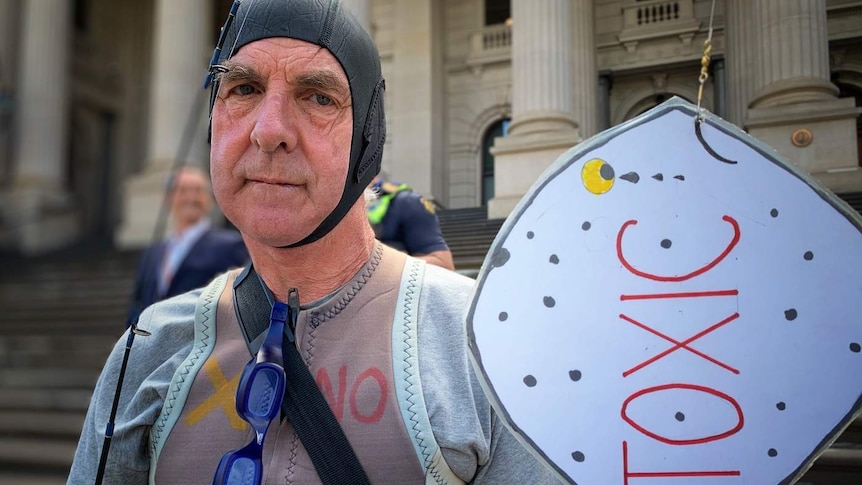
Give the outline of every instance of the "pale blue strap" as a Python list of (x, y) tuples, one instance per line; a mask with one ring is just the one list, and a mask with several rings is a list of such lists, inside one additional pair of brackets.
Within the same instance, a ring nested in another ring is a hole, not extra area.
[(426, 484), (464, 484), (451, 470), (444, 458), (433, 434), (423, 394), (419, 370), (417, 329), (419, 301), (426, 262), (408, 256), (402, 276), (394, 318), (392, 332), (392, 345), (394, 384), (396, 395), (403, 421), (414, 448), (417, 457), (425, 472)]
[(219, 298), (226, 285), (228, 273), (218, 277), (205, 288), (196, 305), (195, 316), (195, 337), (193, 348), (186, 359), (177, 369), (172, 378), (163, 407), (150, 432), (150, 441), (151, 463), (149, 473), (149, 483), (154, 484), (158, 459), (164, 445), (173, 428), (179, 419), (196, 376), (212, 353), (216, 343), (216, 317)]

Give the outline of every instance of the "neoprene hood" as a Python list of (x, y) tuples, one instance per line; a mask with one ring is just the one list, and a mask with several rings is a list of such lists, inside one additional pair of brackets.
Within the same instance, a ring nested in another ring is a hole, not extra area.
[[(345, 71), (349, 84), (352, 101), (353, 127), (348, 171), (341, 198), (336, 207), (313, 232), (300, 241), (286, 247), (296, 247), (316, 241), (328, 233), (338, 224), (380, 171), (385, 134), (385, 121), (383, 107), (384, 81), (382, 77), (378, 50), (372, 39), (355, 18), (344, 9), (337, 0), (243, 0), (236, 11), (236, 16), (220, 37), (213, 59), (214, 63), (221, 64), (242, 47), (257, 40), (275, 37), (293, 38), (318, 45), (330, 51)], [(210, 105), (211, 114), (218, 87), (217, 79), (213, 84)]]

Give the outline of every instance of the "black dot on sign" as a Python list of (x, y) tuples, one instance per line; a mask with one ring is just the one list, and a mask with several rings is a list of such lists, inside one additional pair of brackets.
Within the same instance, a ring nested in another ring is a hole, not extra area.
[(667, 249), (671, 247), (672, 246), (672, 242), (668, 239), (663, 239), (660, 243), (661, 247)]
[(584, 461), (585, 460), (585, 456), (582, 452), (578, 451), (574, 451), (571, 455), (574, 461), (579, 462), (579, 463)]
[(534, 235), (535, 234), (531, 231), (528, 231), (527, 234), (527, 238), (529, 239), (533, 239)]
[(577, 370), (570, 370), (569, 372), (569, 376), (572, 381), (578, 381), (581, 379), (582, 375), (581, 371)]
[(770, 210), (770, 213), (771, 217), (776, 218), (778, 215), (778, 210), (774, 208)]
[(601, 165), (599, 172), (600, 176), (607, 181), (614, 179), (615, 173), (611, 165), (605, 163)]
[(500, 248), (494, 252), (491, 260), (491, 264), (492, 268), (501, 267), (507, 263), (511, 256), (509, 252), (506, 248)]
[(537, 385), (537, 381), (535, 377), (531, 375), (528, 375), (524, 377), (523, 381), (525, 385), (529, 387), (533, 387)]
[(783, 402), (779, 402), (776, 404), (776, 408), (781, 411), (785, 410), (786, 408), (786, 404)]
[(849, 345), (850, 350), (855, 353), (859, 353), (862, 348), (859, 343), (855, 342), (854, 342)]
[(803, 258), (807, 261), (812, 261), (814, 256), (812, 251), (806, 251), (803, 256)]
[(630, 172), (620, 176), (620, 179), (625, 180), (627, 181), (635, 184), (639, 182), (640, 177), (639, 176), (636, 172)]
[(499, 319), (502, 323), (502, 321), (506, 321), (508, 318), (508, 313), (504, 311), (499, 313)]
[(585, 221), (581, 226), (582, 230), (586, 231), (590, 229), (591, 228), (591, 224), (589, 221)]
[(785, 317), (788, 321), (792, 321), (796, 319), (798, 315), (798, 314), (796, 310), (791, 308), (785, 311)]
[(551, 308), (555, 306), (555, 301), (554, 297), (546, 296), (543, 298), (543, 302), (546, 307)]
[(557, 264), (559, 263), (559, 259), (557, 255), (556, 254), (552, 254), (549, 259), (549, 262), (553, 264)]
[(768, 451), (768, 456), (773, 457), (777, 456), (778, 453), (776, 449), (772, 448), (771, 447)]
[(684, 421), (685, 419), (685, 415), (681, 412), (677, 412), (675, 415), (675, 419), (680, 422)]
[(654, 175), (653, 174), (652, 178), (658, 181), (663, 181), (663, 174), (659, 173), (658, 173)]

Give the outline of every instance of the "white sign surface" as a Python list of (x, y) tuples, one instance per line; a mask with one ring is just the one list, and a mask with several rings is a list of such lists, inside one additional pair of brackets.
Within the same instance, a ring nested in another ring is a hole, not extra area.
[(695, 107), (676, 97), (640, 117), (585, 141), (559, 158), (525, 196), (502, 227), (479, 274), (467, 322), (473, 361), (495, 408), (519, 438), (570, 484), (591, 485), (788, 484), (799, 478), (817, 456), (861, 410), (862, 387), (862, 222), (852, 209), (780, 158), (774, 151), (728, 123), (708, 116), (701, 126), (703, 144), (695, 132)]

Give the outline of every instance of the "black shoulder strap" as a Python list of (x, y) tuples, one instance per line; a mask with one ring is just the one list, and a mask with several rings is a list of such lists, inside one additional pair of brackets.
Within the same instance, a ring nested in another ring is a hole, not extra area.
[[(349, 442), (295, 346), (293, 335), (295, 328), (290, 328), (291, 335), (283, 337), (283, 364), (286, 376), (285, 396), (282, 406), (282, 415), (290, 421), (309, 455), (321, 480), (324, 485), (349, 484), (365, 485), (370, 483)], [(260, 280), (252, 266), (234, 287), (234, 303), (238, 319), (248, 341), (253, 339), (266, 328), (272, 307)]]

